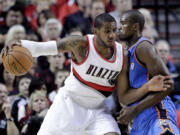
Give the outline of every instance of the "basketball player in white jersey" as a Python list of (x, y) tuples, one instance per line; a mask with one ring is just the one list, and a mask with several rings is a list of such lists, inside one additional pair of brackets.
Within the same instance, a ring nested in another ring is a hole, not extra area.
[[(115, 87), (115, 81), (117, 77), (121, 84), (123, 82), (123, 76), (128, 75), (124, 72), (121, 73), (122, 77), (118, 76), (119, 74), (123, 67), (124, 59), (128, 63), (128, 57), (127, 52), (125, 53), (122, 45), (116, 42), (115, 43), (116, 35), (116, 22), (113, 17), (108, 14), (104, 13), (96, 17), (94, 25), (94, 35), (88, 35), (84, 37), (78, 36), (72, 36), (62, 39), (58, 42), (52, 41), (41, 43), (31, 41), (23, 40), (21, 41), (21, 45), (29, 49), (33, 56), (36, 57), (43, 55), (56, 55), (58, 52), (69, 51), (72, 53), (72, 63), (70, 76), (65, 80), (65, 86), (60, 89), (55, 99), (46, 116), (38, 133), (38, 135), (85, 135), (82, 133), (86, 133), (88, 135), (120, 135), (120, 131), (117, 124), (115, 120), (107, 110), (104, 104), (105, 97), (111, 94)], [(137, 100), (149, 91), (164, 90), (166, 86), (163, 82), (164, 77), (159, 79), (155, 78), (153, 79), (136, 91), (141, 91), (139, 95), (138, 94), (131, 100), (132, 102)]]

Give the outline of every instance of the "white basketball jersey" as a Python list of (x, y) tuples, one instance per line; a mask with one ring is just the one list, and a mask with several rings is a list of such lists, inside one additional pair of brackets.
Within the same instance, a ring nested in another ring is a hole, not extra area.
[(93, 35), (87, 35), (88, 45), (88, 50), (87, 54), (85, 58), (82, 62), (78, 64), (72, 61), (72, 71), (75, 77), (80, 81), (86, 85), (93, 88), (97, 90), (104, 91), (113, 91), (115, 86), (115, 85), (112, 80), (115, 80), (122, 68), (123, 64), (123, 46), (120, 44), (116, 42), (115, 41), (114, 48), (114, 55), (112, 60), (109, 60), (103, 57), (98, 51), (95, 46), (95, 36)]
[(116, 42), (115, 41), (114, 48), (114, 55), (112, 59), (113, 60), (108, 60), (101, 55), (97, 50), (95, 47), (95, 39), (94, 35), (87, 35), (87, 39), (88, 49), (87, 54), (83, 61), (82, 62), (78, 64), (73, 61), (71, 63), (71, 71), (70, 75), (65, 81), (65, 86), (58, 91), (66, 91), (66, 93), (70, 93), (67, 95), (71, 96), (74, 101), (80, 105), (89, 108), (96, 108), (102, 105), (106, 96), (102, 95), (100, 91), (104, 91), (111, 92), (115, 89), (115, 84), (110, 80), (115, 80), (117, 77), (122, 68), (123, 64), (123, 58), (124, 54), (122, 45)]

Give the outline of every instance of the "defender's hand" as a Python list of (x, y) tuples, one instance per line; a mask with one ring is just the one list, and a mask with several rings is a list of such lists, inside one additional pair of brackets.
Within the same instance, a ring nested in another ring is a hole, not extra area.
[(173, 86), (173, 81), (170, 76), (166, 76), (158, 75), (159, 76), (154, 76), (152, 79), (147, 82), (147, 85), (148, 91), (155, 91), (153, 92), (160, 91), (165, 91), (171, 87), (172, 84)]
[(137, 112), (134, 107), (125, 107), (121, 109), (119, 117), (117, 117), (117, 122), (123, 125), (127, 125), (136, 117), (137, 113)]

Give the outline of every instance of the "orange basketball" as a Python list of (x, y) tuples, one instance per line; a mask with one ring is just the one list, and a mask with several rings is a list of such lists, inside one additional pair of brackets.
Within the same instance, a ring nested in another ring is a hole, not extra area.
[(33, 62), (33, 58), (31, 54), (28, 49), (25, 48), (21, 46), (14, 46), (13, 48), (8, 51), (6, 56), (3, 57), (3, 63), (5, 70), (12, 74), (17, 75), (15, 76), (19, 76), (27, 73), (27, 72), (31, 67)]

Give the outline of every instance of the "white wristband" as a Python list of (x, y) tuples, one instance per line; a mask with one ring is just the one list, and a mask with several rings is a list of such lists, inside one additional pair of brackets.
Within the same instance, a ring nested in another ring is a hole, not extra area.
[(21, 45), (26, 48), (30, 51), (33, 57), (45, 56), (48, 55), (57, 55), (58, 53), (56, 41), (41, 42), (37, 42), (25, 40), (21, 40)]

